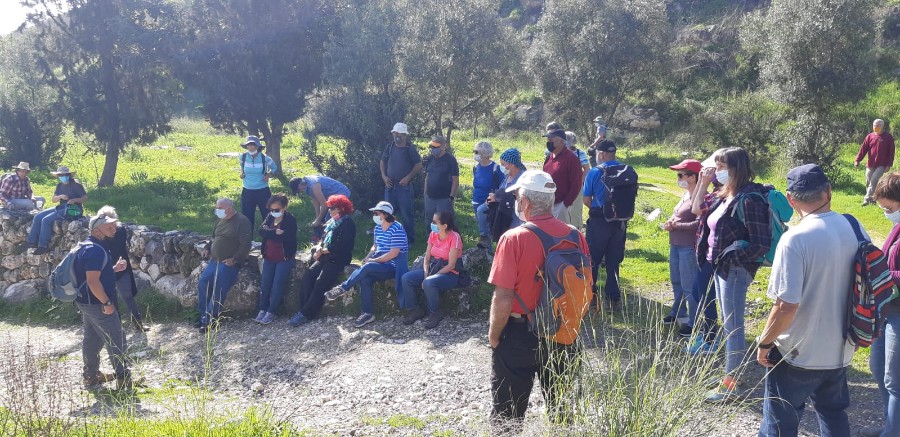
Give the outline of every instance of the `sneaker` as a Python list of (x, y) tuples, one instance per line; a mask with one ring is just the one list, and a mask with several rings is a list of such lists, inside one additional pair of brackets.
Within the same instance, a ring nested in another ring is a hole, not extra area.
[(116, 380), (115, 374), (105, 374), (98, 371), (94, 377), (86, 378), (83, 379), (83, 385), (87, 390), (99, 388), (105, 383)]
[(693, 333), (693, 326), (687, 325), (680, 325), (679, 329), (678, 330), (678, 335), (681, 337), (686, 338), (690, 338)]
[(265, 310), (260, 310), (258, 313), (258, 314), (253, 321), (259, 323), (260, 323), (264, 316), (265, 316), (266, 312)]
[(694, 337), (684, 349), (685, 353), (696, 356), (697, 355), (709, 355), (714, 353), (715, 351), (710, 344), (706, 342), (702, 334), (699, 334), (694, 336)]
[(354, 321), (354, 327), (360, 328), (375, 321), (375, 315), (368, 313), (363, 313)]
[(878, 426), (867, 426), (859, 430), (858, 434), (863, 437), (880, 437), (883, 432), (884, 427)]
[(309, 322), (310, 321), (302, 312), (298, 312), (290, 318), (289, 323), (291, 326), (296, 327)]
[(721, 381), (718, 387), (712, 389), (707, 392), (706, 402), (713, 403), (720, 403), (735, 399), (738, 393), (737, 389), (740, 383), (736, 379), (729, 375), (726, 375)]
[(424, 329), (432, 329), (438, 326), (442, 320), (444, 316), (441, 312), (436, 312), (428, 315), (424, 323)]
[(271, 324), (275, 319), (275, 314), (274, 314), (270, 312), (265, 312), (263, 317), (259, 320), (259, 323), (265, 325)]
[(198, 330), (200, 334), (206, 334), (208, 331), (208, 326), (206, 325), (201, 325)]
[(50, 249), (47, 247), (38, 247), (31, 253), (34, 255), (42, 255), (50, 252)]
[(351, 290), (345, 289), (338, 285), (333, 288), (325, 293), (325, 297), (330, 301), (333, 301), (346, 294)]
[(416, 307), (408, 312), (405, 316), (402, 323), (405, 325), (410, 325), (414, 324), (417, 320), (421, 319), (427, 315), (426, 311), (420, 307)]
[(668, 315), (664, 317), (663, 321), (663, 325), (668, 326), (669, 326), (673, 325), (676, 321), (676, 317), (675, 317), (671, 315)]

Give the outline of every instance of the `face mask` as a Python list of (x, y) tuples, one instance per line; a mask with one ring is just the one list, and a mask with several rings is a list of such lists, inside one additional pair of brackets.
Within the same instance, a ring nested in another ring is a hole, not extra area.
[(393, 140), (395, 144), (400, 145), (402, 144), (402, 137), (398, 135), (397, 136), (393, 136)]
[(889, 213), (885, 213), (885, 217), (890, 221), (895, 224), (896, 224), (900, 223), (900, 210)]
[(683, 189), (687, 189), (689, 186), (688, 182), (683, 180), (678, 180), (677, 183), (678, 186)]
[(273, 218), (278, 218), (282, 217), (283, 213), (282, 211), (273, 211), (269, 213), (271, 214)]
[(519, 208), (519, 200), (517, 199), (516, 198), (514, 206), (516, 213), (516, 214), (520, 221), (525, 222), (527, 221), (524, 210), (520, 211)]
[(439, 233), (440, 231), (438, 227), (439, 226), (434, 223), (431, 223), (430, 225), (431, 231), (435, 233)]
[(501, 172), (505, 175), (507, 175), (509, 174), (509, 170), (504, 166), (501, 165), (500, 168)]
[(215, 215), (220, 219), (224, 219), (226, 215), (226, 213), (225, 209), (221, 209), (217, 208), (216, 210), (215, 208)]
[(64, 183), (68, 183), (70, 180), (70, 176), (60, 176), (59, 178), (60, 182)]
[(481, 160), (481, 155), (476, 153), (477, 154), (474, 154), (473, 158), (476, 162), (480, 162)]
[(431, 148), (430, 152), (431, 156), (436, 157), (441, 154), (441, 148)]
[(258, 150), (254, 151), (249, 151), (250, 155), (252, 156), (256, 156), (258, 152)]
[(553, 142), (547, 142), (546, 145), (547, 150), (551, 153), (555, 150), (555, 146)]
[(382, 217), (377, 215), (373, 215), (372, 219), (375, 224), (378, 225), (382, 225), (383, 221), (383, 219)]
[(730, 175), (728, 169), (723, 169), (725, 170), (719, 170), (715, 172), (715, 176), (717, 181), (721, 184), (723, 185), (727, 185), (730, 179)]

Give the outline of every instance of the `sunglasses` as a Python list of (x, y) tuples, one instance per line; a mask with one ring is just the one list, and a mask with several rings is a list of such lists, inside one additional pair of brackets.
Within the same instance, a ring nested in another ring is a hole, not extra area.
[(694, 174), (690, 173), (677, 173), (678, 180), (679, 179), (683, 179), (681, 178), (687, 177), (694, 176)]
[(335, 206), (331, 206), (331, 207), (326, 208), (330, 211), (338, 210), (339, 208)]

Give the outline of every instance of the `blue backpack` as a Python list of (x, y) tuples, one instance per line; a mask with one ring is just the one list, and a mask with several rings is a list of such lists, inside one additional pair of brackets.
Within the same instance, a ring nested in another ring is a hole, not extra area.
[(768, 190), (765, 196), (758, 192), (751, 192), (738, 197), (737, 202), (732, 212), (732, 216), (737, 218), (744, 223), (744, 203), (747, 196), (752, 195), (762, 198), (766, 202), (769, 207), (770, 217), (770, 228), (772, 232), (770, 248), (768, 252), (761, 258), (756, 260), (766, 266), (772, 266), (777, 245), (783, 234), (787, 231), (788, 227), (786, 223), (789, 222), (794, 212), (785, 195), (771, 186), (767, 186)]
[[(94, 244), (89, 242), (79, 242), (76, 246), (71, 249), (51, 273), (49, 280), (49, 290), (51, 297), (62, 302), (71, 302), (75, 300), (87, 282), (79, 284), (77, 283), (75, 271), (75, 261), (79, 252), (84, 248), (90, 246), (94, 246)], [(103, 250), (104, 256), (103, 266), (105, 267), (109, 260), (106, 250)]]

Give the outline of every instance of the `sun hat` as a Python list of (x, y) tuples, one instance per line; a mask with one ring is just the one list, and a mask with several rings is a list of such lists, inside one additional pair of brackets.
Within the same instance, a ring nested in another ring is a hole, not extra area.
[(56, 172), (50, 172), (52, 176), (68, 175), (75, 174), (75, 171), (71, 171), (67, 166), (59, 166)]
[(522, 173), (516, 183), (506, 189), (506, 192), (511, 192), (520, 188), (524, 188), (528, 190), (546, 193), (555, 193), (557, 188), (555, 183), (549, 174), (541, 170), (529, 170)]
[(13, 168), (16, 170), (20, 170), (31, 171), (29, 163), (22, 161), (24, 162), (20, 162), (16, 167)]
[(258, 137), (254, 135), (251, 135), (246, 137), (245, 141), (240, 146), (246, 149), (249, 144), (254, 144), (256, 145), (258, 149), (262, 149), (266, 147), (262, 143)]
[(393, 206), (389, 202), (385, 201), (379, 201), (375, 207), (369, 209), (369, 211), (375, 212), (376, 211), (380, 211), (389, 214), (393, 214), (394, 210)]
[(408, 134), (408, 128), (406, 124), (398, 122), (393, 127), (391, 131), (392, 133), (407, 134)]

